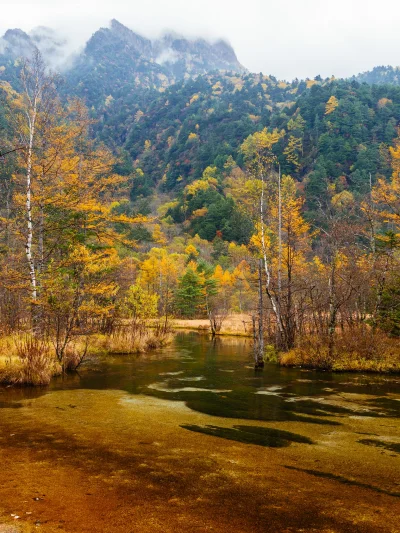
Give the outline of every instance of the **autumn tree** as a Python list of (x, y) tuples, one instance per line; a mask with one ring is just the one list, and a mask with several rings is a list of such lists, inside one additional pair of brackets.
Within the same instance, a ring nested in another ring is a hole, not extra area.
[(303, 320), (304, 308), (303, 296), (305, 287), (304, 276), (307, 269), (307, 256), (310, 249), (310, 226), (304, 219), (302, 212), (304, 199), (298, 196), (295, 181), (289, 176), (284, 176), (282, 180), (280, 198), (271, 205), (272, 222), (270, 226), (271, 234), (271, 251), (273, 255), (272, 262), (274, 263), (277, 274), (277, 281), (276, 285), (277, 297), (281, 311), (283, 339), (283, 344), (286, 349), (291, 349), (294, 345), (299, 326), (299, 322)]
[[(267, 251), (268, 236), (266, 232), (266, 218), (269, 214), (266, 210), (266, 201), (268, 197), (266, 193), (267, 180), (270, 175), (275, 159), (272, 149), (275, 144), (279, 141), (283, 134), (276, 129), (271, 133), (266, 129), (249, 136), (242, 145), (241, 149), (244, 155), (247, 165), (248, 171), (254, 180), (259, 193), (257, 201), (258, 207), (258, 220), (257, 227), (259, 228), (260, 244), (260, 250), (263, 262), (263, 266), (265, 273), (265, 291), (271, 305), (276, 318), (277, 327), (279, 332), (283, 332), (281, 312), (279, 306), (276, 296), (272, 290), (272, 266)], [(260, 303), (259, 322), (259, 344), (261, 348), (257, 357), (256, 365), (262, 364), (263, 356), (262, 343), (263, 329), (262, 305)], [(262, 299), (262, 295), (260, 291), (260, 300)]]
[(375, 226), (370, 225), (373, 230), (373, 236), (375, 244), (373, 252), (375, 260), (374, 278), (376, 283), (376, 301), (373, 312), (373, 321), (375, 325), (379, 323), (385, 330), (398, 335), (400, 330), (399, 296), (400, 292), (400, 280), (398, 274), (400, 259), (400, 129), (394, 142), (394, 146), (390, 148), (392, 175), (390, 181), (380, 178), (372, 190), (370, 202), (364, 202), (364, 210), (367, 214), (369, 221), (374, 220)]
[(22, 139), (25, 149), (20, 152), (18, 170), (13, 177), (15, 184), (12, 226), (14, 247), (24, 247), (27, 261), (26, 274), (20, 263), (15, 265), (13, 274), (22, 286), (28, 280), (26, 297), (31, 309), (31, 322), (34, 333), (42, 335), (48, 332), (56, 335), (56, 351), (62, 361), (71, 336), (87, 322), (88, 315), (92, 314), (92, 321), (98, 321), (101, 306), (105, 316), (113, 304), (117, 290), (115, 284), (101, 281), (120, 261), (114, 245), (128, 245), (129, 226), (143, 221), (143, 217), (131, 218), (114, 209), (125, 193), (122, 186), (125, 179), (113, 172), (115, 160), (108, 150), (95, 144), (88, 136), (91, 121), (83, 104), (78, 99), (62, 105), (56, 93), (56, 79), (47, 73), (39, 53), (35, 53), (33, 59), (25, 63), (22, 70), (23, 93), (19, 94), (8, 89), (8, 101), (16, 139)]
[(34, 225), (40, 226), (34, 221), (33, 202), (34, 175), (37, 158), (36, 154), (43, 149), (47, 141), (48, 123), (52, 116), (56, 99), (56, 77), (46, 74), (44, 62), (39, 52), (35, 51), (31, 60), (25, 60), (21, 71), (22, 93), (18, 94), (8, 86), (4, 86), (12, 112), (10, 117), (13, 124), (16, 144), (20, 144), (24, 149), (20, 158), (21, 167), (24, 168), (23, 186), (24, 192), (24, 210), (23, 217), (26, 221), (26, 226), (22, 231), (30, 285), (32, 312), (32, 323), (34, 330), (38, 329), (37, 305), (38, 295), (38, 271), (39, 267), (34, 245)]
[(334, 112), (339, 105), (338, 99), (333, 95), (332, 94), (326, 104), (325, 111), (325, 115), (328, 115)]
[[(184, 254), (170, 253), (164, 248), (152, 248), (147, 257), (142, 263), (140, 267), (140, 273), (138, 283), (150, 294), (158, 294), (158, 312), (160, 316), (164, 317), (164, 326), (167, 327), (169, 317), (172, 315), (174, 306), (174, 299), (179, 277), (184, 270), (184, 264), (187, 259)], [(189, 258), (192, 251), (191, 247), (188, 251)]]

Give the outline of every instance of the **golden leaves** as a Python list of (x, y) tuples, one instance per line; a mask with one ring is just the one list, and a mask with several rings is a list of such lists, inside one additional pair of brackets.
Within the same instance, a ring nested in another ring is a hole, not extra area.
[(291, 135), (289, 137), (288, 144), (283, 153), (286, 157), (287, 161), (293, 164), (296, 170), (300, 170), (301, 166), (299, 158), (302, 151), (302, 139)]
[(266, 127), (262, 131), (252, 134), (242, 143), (241, 150), (247, 160), (250, 160), (259, 157), (267, 158), (271, 156), (272, 147), (283, 137), (285, 131), (279, 131), (275, 128), (271, 133)]
[(380, 99), (377, 104), (378, 109), (382, 109), (382, 108), (387, 106), (388, 105), (393, 103), (394, 102), (390, 99), (384, 97)]
[(325, 115), (328, 115), (334, 112), (339, 105), (339, 102), (337, 98), (333, 95), (329, 98), (329, 99), (326, 104), (325, 111)]

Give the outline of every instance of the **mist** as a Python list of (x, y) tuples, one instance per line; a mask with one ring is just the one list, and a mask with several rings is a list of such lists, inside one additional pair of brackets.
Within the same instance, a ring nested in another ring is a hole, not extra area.
[(378, 5), (371, 0), (337, 0), (333, 5), (315, 0), (289, 0), (283, 4), (275, 1), (249, 0), (245, 3), (225, 0), (204, 0), (200, 2), (173, 0), (167, 3), (162, 0), (153, 0), (140, 4), (140, 8), (120, 0), (109, 2), (87, 0), (82, 3), (67, 3), (39, 0), (33, 4), (18, 0), (11, 2), (7, 0), (3, 6), (0, 27), (1, 35), (8, 29), (17, 27), (29, 33), (40, 25), (54, 28), (58, 41), (63, 41), (63, 53), (59, 56), (60, 65), (65, 64), (65, 59), (83, 48), (84, 44), (97, 29), (108, 26), (110, 19), (115, 18), (136, 32), (149, 38), (156, 38), (166, 31), (173, 30), (189, 38), (202, 37), (211, 41), (222, 38), (228, 41), (234, 48), (240, 62), (251, 71), (271, 74), (282, 79), (314, 77), (319, 74), (324, 77), (331, 76), (346, 77), (382, 64), (399, 65), (400, 34), (398, 28), (400, 21), (400, 6), (395, 0), (385, 0)]

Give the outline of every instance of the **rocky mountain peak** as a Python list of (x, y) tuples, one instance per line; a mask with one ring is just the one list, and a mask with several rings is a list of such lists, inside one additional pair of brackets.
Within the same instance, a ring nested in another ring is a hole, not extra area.
[(246, 70), (239, 62), (233, 49), (229, 44), (222, 40), (212, 43), (202, 38), (190, 39), (169, 31), (153, 43), (154, 57), (155, 61), (166, 66), (173, 67), (176, 72), (176, 64), (180, 64), (180, 70), (193, 75), (205, 73), (214, 70), (230, 70), (239, 72), (243, 72)]
[(35, 48), (35, 46), (31, 39), (29, 35), (20, 29), (16, 28), (7, 30), (1, 40), (2, 44), (3, 53), (5, 52), (14, 58), (19, 57), (25, 56), (29, 56)]
[(152, 41), (142, 36), (125, 26), (115, 19), (112, 19), (110, 25), (110, 31), (120, 39), (128, 43), (135, 48), (136, 51), (148, 59), (152, 58)]

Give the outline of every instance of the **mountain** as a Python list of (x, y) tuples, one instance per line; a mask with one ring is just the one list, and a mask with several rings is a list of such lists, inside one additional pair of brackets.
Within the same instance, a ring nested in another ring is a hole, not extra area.
[(18, 87), (19, 83), (19, 74), (21, 58), (27, 58), (31, 57), (35, 50), (39, 50), (46, 64), (51, 68), (58, 71), (65, 71), (66, 67), (70, 64), (71, 58), (70, 48), (67, 39), (60, 37), (53, 29), (41, 26), (32, 30), (29, 34), (19, 29), (13, 29), (7, 30), (3, 37), (0, 38), (0, 80), (4, 80), (10, 82), (14, 87)]
[(186, 75), (194, 76), (216, 70), (232, 71), (243, 74), (246, 70), (239, 62), (233, 49), (227, 42), (220, 40), (215, 43), (210, 43), (203, 39), (197, 39), (192, 41), (175, 34), (169, 33), (153, 43), (153, 60), (167, 68), (178, 80), (182, 78)]
[(28, 34), (19, 29), (9, 29), (0, 40), (0, 81), (3, 80), (10, 83), (15, 87), (19, 87), (19, 58), (31, 56), (36, 47)]
[(93, 34), (82, 53), (66, 76), (69, 83), (69, 90), (74, 90), (81, 96), (85, 96), (89, 104), (99, 105), (110, 95), (114, 98), (129, 88), (162, 90), (175, 82), (185, 78), (193, 77), (217, 70), (223, 70), (241, 73), (246, 71), (239, 62), (232, 47), (222, 40), (212, 44), (203, 39), (191, 40), (170, 32), (157, 40), (152, 41), (134, 32), (114, 19), (108, 28), (102, 28)]
[[(364, 194), (370, 183), (379, 177), (390, 175), (390, 146), (395, 138), (400, 120), (400, 85), (398, 81), (399, 70), (391, 67), (381, 67), (348, 80), (320, 79), (285, 82), (269, 76), (247, 72), (239, 63), (232, 48), (225, 42), (210, 43), (202, 39), (190, 40), (170, 32), (156, 40), (147, 39), (113, 19), (108, 28), (101, 28), (91, 36), (84, 49), (64, 71), (66, 82), (61, 89), (64, 97), (77, 95), (84, 98), (96, 123), (93, 127), (93, 135), (120, 156), (119, 173), (131, 176), (131, 198), (134, 202), (147, 201), (157, 190), (178, 198), (188, 185), (202, 176), (207, 167), (215, 167), (218, 176), (225, 175), (225, 165), (243, 167), (243, 156), (239, 148), (247, 136), (264, 128), (280, 130), (282, 136), (274, 149), (283, 173), (291, 175), (305, 194), (308, 210), (317, 209), (315, 198), (326, 190), (326, 183), (330, 184), (332, 191)], [(53, 31), (40, 27), (29, 35), (19, 30), (9, 30), (0, 41), (0, 79), (11, 81), (17, 87), (18, 57), (26, 50), (40, 49), (45, 56), (60, 61), (68, 49), (68, 44)], [(170, 215), (176, 223), (182, 210)], [(208, 208), (208, 203), (194, 209)], [(363, 81), (375, 82), (369, 85)]]
[[(167, 33), (159, 39), (152, 41), (132, 31), (113, 18), (110, 24), (110, 28), (100, 30), (102, 37), (106, 34), (113, 34), (116, 39), (120, 40), (122, 45), (129, 45), (145, 60), (162, 65), (167, 72), (175, 78), (180, 79), (187, 75), (193, 76), (206, 73), (215, 70), (225, 70), (237, 72), (242, 72), (246, 70), (239, 62), (233, 49), (229, 44), (222, 40), (212, 43), (208, 42), (204, 39), (190, 40), (173, 32)], [(92, 38), (96, 39), (96, 33)]]
[(22, 30), (18, 29), (8, 29), (4, 35), (1, 40), (2, 45), (0, 50), (2, 51), (2, 55), (8, 55), (14, 58), (28, 56), (31, 54), (35, 47), (30, 36)]
[(82, 53), (77, 57), (72, 66), (64, 75), (66, 79), (65, 92), (85, 98), (88, 105), (97, 107), (103, 105), (108, 96), (114, 98), (122, 92), (144, 89), (160, 89), (169, 85), (174, 82), (174, 77), (164, 68), (153, 61), (149, 55), (152, 47), (151, 42), (137, 35), (133, 32), (115, 21), (113, 21), (110, 28), (102, 28), (94, 33), (87, 43)]
[[(271, 125), (271, 116), (277, 116), (285, 107), (289, 110), (306, 87), (304, 82), (283, 83), (272, 77), (258, 74), (244, 74), (213, 72), (193, 79), (183, 80), (172, 85), (164, 91), (151, 93), (151, 97), (147, 102), (143, 93), (139, 99), (137, 94), (123, 93), (97, 111), (99, 119), (96, 130), (98, 137), (108, 145), (126, 150), (131, 160), (140, 162), (140, 166), (145, 173), (146, 183), (140, 186), (148, 192), (162, 179), (165, 189), (181, 188), (186, 184), (200, 177), (205, 167), (216, 164), (222, 166), (229, 156), (238, 157), (238, 148), (245, 138), (262, 127)], [(147, 140), (151, 142), (151, 149), (144, 149)]]
[(71, 58), (70, 50), (67, 40), (61, 37), (51, 28), (39, 27), (28, 34), (19, 29), (8, 30), (0, 40), (0, 78), (16, 85), (18, 77), (18, 58), (30, 56), (35, 49), (39, 49), (47, 63), (56, 70), (62, 70), (67, 82), (64, 91), (69, 94), (73, 93), (86, 99), (88, 105), (100, 106), (108, 96), (114, 97), (122, 91), (146, 89), (162, 90), (177, 81), (205, 74), (212, 71), (230, 71), (243, 74), (247, 70), (240, 64), (232, 47), (222, 39), (212, 44), (204, 39), (191, 40), (170, 31), (157, 40), (151, 40), (134, 32), (113, 18), (108, 28), (101, 28), (92, 35), (82, 52)]
[(378, 66), (369, 71), (363, 72), (351, 78), (361, 83), (375, 84), (382, 85), (387, 84), (400, 85), (400, 67), (386, 66)]
[[(240, 146), (247, 136), (264, 128), (277, 129), (284, 135), (274, 149), (283, 173), (292, 175), (306, 192), (310, 207), (327, 182), (338, 192), (345, 190), (364, 193), (369, 186), (369, 175), (374, 181), (379, 176), (390, 176), (390, 157), (388, 148), (393, 142), (400, 119), (400, 87), (392, 85), (373, 86), (345, 80), (319, 80), (295, 81), (290, 84), (279, 81), (272, 77), (255, 74), (242, 75), (214, 73), (176, 83), (161, 93), (153, 92), (151, 101), (139, 100), (130, 95), (123, 95), (98, 111), (97, 137), (108, 145), (126, 154), (127, 171), (140, 168), (143, 172), (132, 181), (132, 200), (151, 194), (157, 187), (178, 194), (190, 183), (199, 178), (207, 167), (212, 166), (222, 173), (230, 157), (242, 168), (243, 162)], [(329, 109), (328, 102), (334, 102), (334, 107)]]

